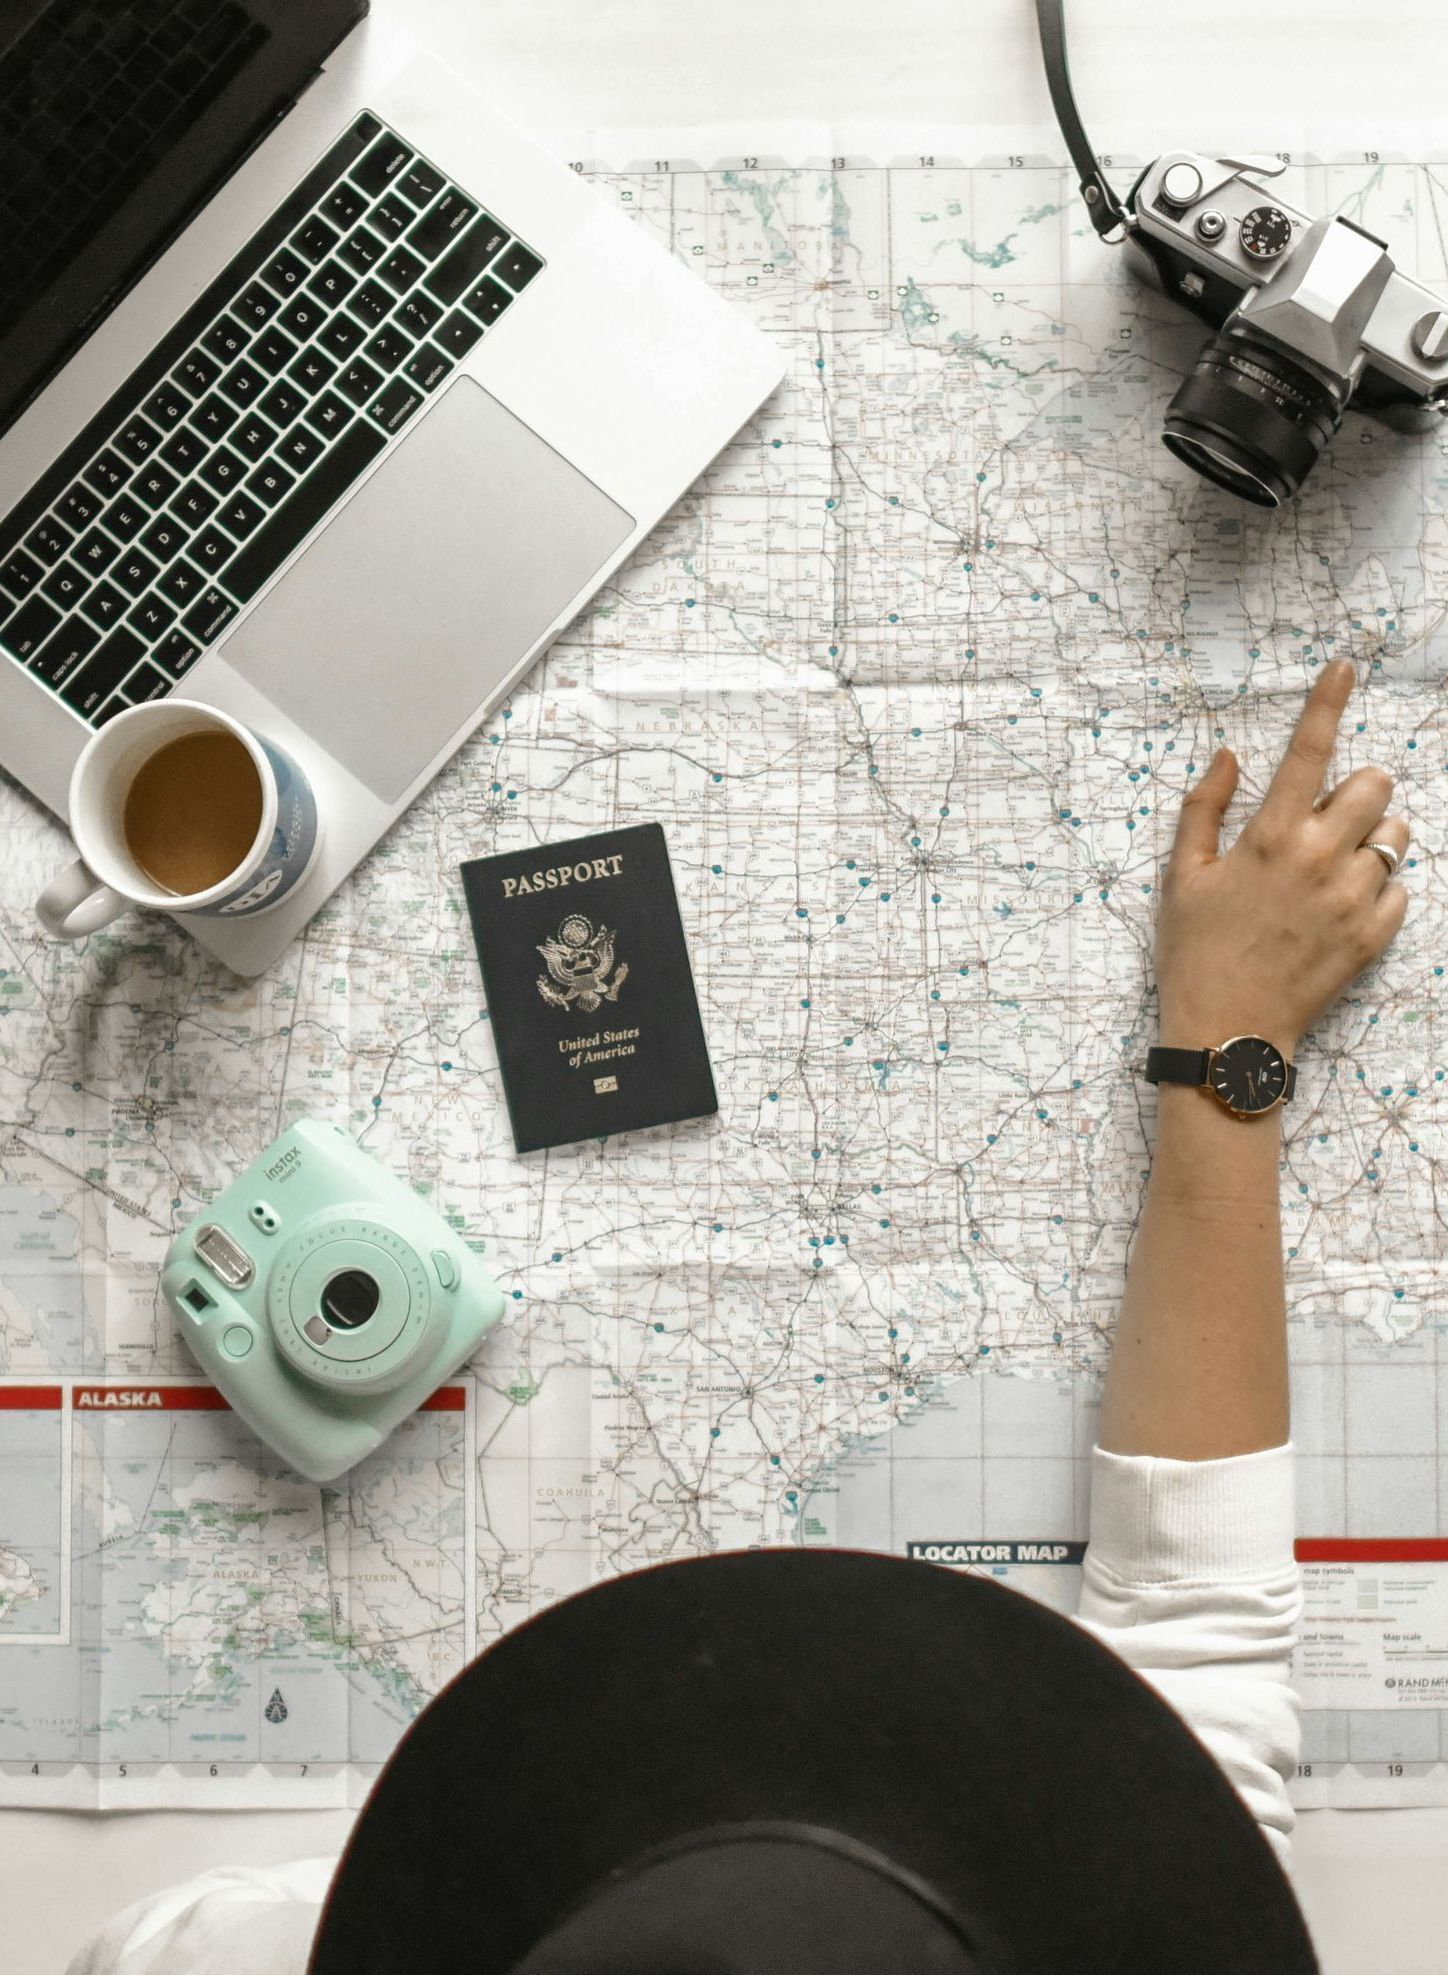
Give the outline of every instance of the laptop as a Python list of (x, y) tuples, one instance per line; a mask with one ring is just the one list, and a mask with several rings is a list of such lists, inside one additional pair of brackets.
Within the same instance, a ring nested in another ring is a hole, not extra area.
[(308, 877), (273, 910), (239, 922), (181, 917), (206, 949), (244, 976), (262, 971), (782, 379), (782, 353), (657, 244), (388, 21), (363, 19), (367, 0), (27, 0), (0, 59), (0, 766), (61, 816), (74, 759), (96, 729), (123, 707), (176, 692), (224, 709), (293, 754), (311, 776), (322, 820), (322, 843)]

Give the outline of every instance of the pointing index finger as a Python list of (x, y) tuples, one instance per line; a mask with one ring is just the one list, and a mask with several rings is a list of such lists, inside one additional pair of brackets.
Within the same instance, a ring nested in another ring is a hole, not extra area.
[(1316, 680), (1281, 761), (1264, 798), (1260, 813), (1304, 814), (1312, 810), (1333, 751), (1342, 714), (1355, 682), (1355, 669), (1349, 660), (1334, 660)]

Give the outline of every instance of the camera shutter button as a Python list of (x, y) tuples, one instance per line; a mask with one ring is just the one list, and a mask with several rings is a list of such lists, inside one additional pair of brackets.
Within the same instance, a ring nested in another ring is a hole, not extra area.
[(253, 1346), (253, 1334), (246, 1326), (234, 1324), (226, 1329), (222, 1336), (222, 1347), (227, 1356), (234, 1359), (241, 1359), (249, 1354)]
[(455, 1287), (458, 1281), (458, 1273), (453, 1258), (447, 1251), (438, 1248), (431, 1251), (431, 1257), (439, 1282), (444, 1289), (449, 1290)]
[(1196, 223), (1196, 232), (1201, 239), (1211, 242), (1221, 239), (1226, 231), (1227, 225), (1226, 216), (1219, 210), (1210, 207), (1199, 214)]
[(1184, 208), (1195, 202), (1203, 191), (1203, 179), (1200, 170), (1193, 164), (1178, 162), (1169, 167), (1163, 175), (1161, 186), (1161, 194), (1166, 201), (1175, 207)]

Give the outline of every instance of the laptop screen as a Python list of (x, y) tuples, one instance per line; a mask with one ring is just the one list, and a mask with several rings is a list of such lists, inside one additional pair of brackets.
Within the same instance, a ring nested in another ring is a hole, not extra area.
[(367, 9), (367, 0), (18, 0), (0, 0), (0, 433), (10, 424), (102, 316), (141, 275), (315, 73), (325, 56)]

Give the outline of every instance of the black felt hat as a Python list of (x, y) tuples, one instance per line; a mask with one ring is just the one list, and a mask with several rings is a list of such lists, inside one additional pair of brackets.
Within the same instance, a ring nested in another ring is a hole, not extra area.
[(362, 1810), (328, 1897), (309, 1967), (317, 1975), (923, 1975), (1305, 1975), (1318, 1967), (1297, 1903), (1275, 1856), (1219, 1767), (1170, 1708), (1109, 1650), (1061, 1615), (991, 1581), (858, 1552), (772, 1550), (657, 1566), (573, 1596), (508, 1634), (454, 1680), (405, 1735)]

